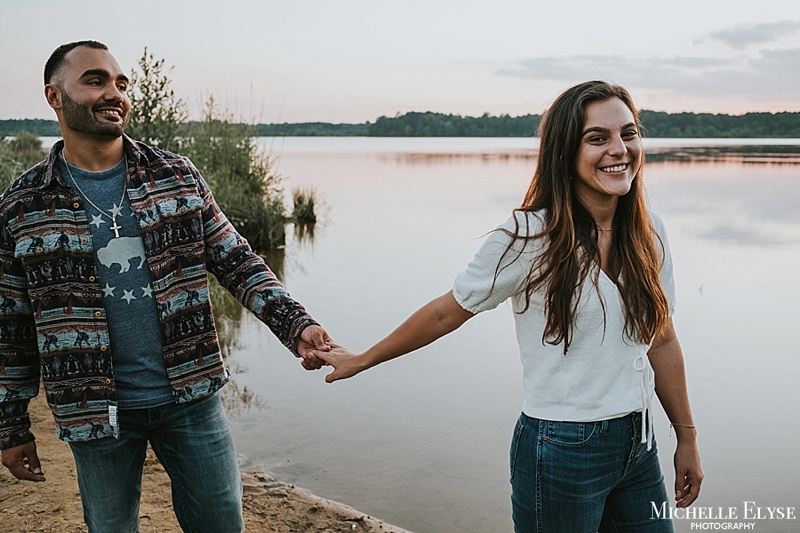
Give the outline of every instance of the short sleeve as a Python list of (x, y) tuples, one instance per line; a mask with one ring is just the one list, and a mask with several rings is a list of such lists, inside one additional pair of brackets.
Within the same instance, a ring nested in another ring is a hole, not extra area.
[(492, 231), (465, 270), (457, 275), (452, 290), (455, 299), (462, 308), (474, 314), (495, 308), (508, 298), (520, 293), (524, 290), (526, 280), (535, 262), (540, 246), (537, 239), (512, 239), (512, 235), (523, 237), (533, 237), (541, 231), (542, 221), (536, 213), (516, 212), (509, 220)]
[(651, 221), (660, 241), (656, 243), (656, 249), (660, 254), (663, 250), (662, 263), (660, 273), (662, 288), (665, 294), (668, 304), (669, 316), (673, 315), (675, 310), (676, 294), (673, 267), (673, 262), (666, 228), (662, 220), (657, 214), (650, 212)]

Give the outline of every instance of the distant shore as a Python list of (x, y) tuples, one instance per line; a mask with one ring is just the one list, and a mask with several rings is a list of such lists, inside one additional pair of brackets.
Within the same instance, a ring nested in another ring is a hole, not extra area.
[[(395, 117), (380, 116), (374, 122), (354, 123), (305, 122), (301, 123), (245, 124), (240, 127), (250, 129), (253, 136), (308, 136), (403, 137), (535, 137), (542, 115), (531, 114), (514, 117), (507, 115), (494, 116), (487, 113), (479, 117), (475, 117), (429, 112), (409, 112)], [(654, 138), (800, 138), (800, 112), (755, 112), (737, 115), (683, 112), (679, 113), (669, 113), (642, 109), (639, 114), (647, 137)], [(58, 124), (55, 120), (33, 119), (0, 120), (0, 137), (17, 135), (22, 130), (41, 136), (60, 136)]]
[[(48, 532), (53, 533), (79, 533), (85, 531), (73, 457), (67, 444), (57, 439), (51, 413), (41, 394), (31, 402), (30, 411), (38, 451), (47, 480), (43, 483), (22, 482), (13, 478), (5, 468), (0, 468), (0, 521), (4, 533)], [(307, 491), (278, 481), (269, 473), (257, 468), (242, 472), (244, 491), (243, 504), (247, 531), (289, 533), (323, 531), (327, 532), (410, 533), (405, 530), (385, 523), (345, 505), (318, 497)], [(140, 532), (145, 533), (181, 533), (180, 528), (172, 510), (169, 478), (149, 448), (142, 483), (142, 499), (140, 511)]]

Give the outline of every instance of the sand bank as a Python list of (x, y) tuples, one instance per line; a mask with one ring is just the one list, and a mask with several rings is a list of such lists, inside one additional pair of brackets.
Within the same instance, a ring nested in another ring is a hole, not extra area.
[[(0, 530), (5, 533), (49, 532), (56, 533), (79, 533), (85, 531), (74, 463), (69, 447), (57, 439), (51, 414), (41, 394), (31, 404), (31, 415), (38, 452), (47, 480), (43, 483), (21, 482), (12, 477), (5, 468), (0, 467)], [(410, 533), (405, 530), (387, 524), (345, 505), (318, 497), (307, 491), (278, 481), (269, 472), (256, 468), (242, 473), (244, 488), (243, 502), (245, 523), (248, 531), (289, 533), (324, 532)], [(152, 452), (148, 450), (142, 484), (142, 499), (140, 513), (140, 533), (180, 533), (180, 528), (172, 510), (170, 480)]]

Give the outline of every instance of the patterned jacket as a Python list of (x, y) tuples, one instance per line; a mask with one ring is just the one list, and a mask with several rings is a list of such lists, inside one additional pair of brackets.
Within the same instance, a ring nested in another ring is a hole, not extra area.
[[(69, 187), (58, 169), (57, 158), (64, 142), (58, 141), (46, 159), (16, 180), (0, 198), (0, 450), (33, 440), (27, 408), (30, 399), (37, 394), (40, 374), (61, 440), (78, 441), (118, 435), (109, 414), (117, 404), (109, 334), (87, 217), (82, 198)], [(290, 350), (295, 351), (298, 339), (305, 327), (316, 323), (301, 305), (290, 297), (267, 266), (219, 210), (205, 181), (188, 159), (123, 138), (128, 166), (127, 193), (140, 226), (162, 329), (163, 354), (175, 402), (187, 402), (210, 395), (227, 381), (210, 305), (207, 272), (211, 272), (248, 309), (267, 325)]]

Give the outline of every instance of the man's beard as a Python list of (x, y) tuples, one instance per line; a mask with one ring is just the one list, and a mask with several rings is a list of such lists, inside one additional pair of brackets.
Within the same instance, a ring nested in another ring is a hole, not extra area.
[(98, 103), (91, 107), (80, 104), (70, 98), (66, 91), (62, 87), (61, 91), (62, 99), (62, 113), (66, 124), (71, 130), (95, 135), (106, 136), (117, 138), (123, 134), (128, 122), (130, 116), (129, 112), (121, 116), (122, 120), (117, 123), (99, 121), (93, 112), (105, 107), (109, 107), (109, 103), (105, 102)]

